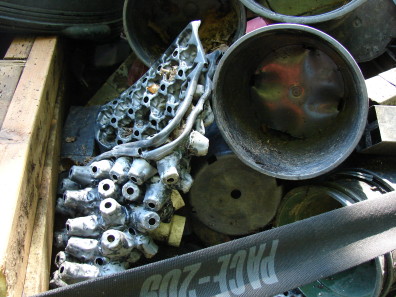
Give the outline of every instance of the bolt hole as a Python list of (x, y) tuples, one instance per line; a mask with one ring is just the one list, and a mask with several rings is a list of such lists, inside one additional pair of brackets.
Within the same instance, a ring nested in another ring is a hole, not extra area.
[(130, 178), (132, 182), (137, 183), (137, 179), (134, 177), (132, 177)]
[(179, 52), (176, 50), (173, 52), (173, 57), (176, 57), (177, 56)]
[(235, 189), (231, 191), (231, 197), (234, 199), (238, 199), (240, 198), (242, 194), (240, 190), (236, 189)]
[(139, 136), (140, 134), (140, 133), (137, 129), (134, 133), (135, 136)]
[(67, 198), (67, 196), (65, 192), (63, 195), (63, 199), (66, 200)]
[(161, 85), (160, 89), (163, 91), (165, 91), (166, 87), (164, 84), (162, 85)]
[(60, 269), (60, 273), (63, 273), (65, 269), (64, 266), (61, 266)]
[(72, 168), (69, 172), (69, 173), (70, 178), (73, 174), (74, 172)]
[(141, 148), (138, 149), (138, 154), (141, 155), (142, 155), (143, 152)]
[(112, 177), (114, 180), (118, 180), (118, 176), (114, 174), (113, 176), (112, 174)]
[(121, 140), (117, 140), (117, 144), (119, 145), (123, 144), (123, 141)]
[(104, 206), (106, 207), (104, 208), (111, 208), (112, 204), (111, 202), (106, 202)]
[(154, 126), (156, 126), (157, 122), (155, 120), (151, 120), (151, 124)]
[(150, 218), (148, 222), (150, 224), (148, 225), (154, 226), (156, 224), (156, 220), (154, 218)]
[(172, 109), (169, 105), (167, 108), (167, 112), (171, 113), (172, 111)]
[(182, 77), (184, 73), (181, 69), (180, 71), (179, 69), (178, 74), (181, 78)]
[(58, 254), (55, 259), (55, 262), (59, 263), (60, 262), (60, 258)]
[(108, 242), (114, 242), (115, 240), (115, 239), (114, 235), (109, 235), (107, 238)]
[(134, 189), (132, 188), (127, 188), (127, 192), (129, 196), (130, 195), (134, 194)]
[(96, 258), (95, 261), (96, 264), (100, 266), (102, 266), (104, 264), (104, 260), (101, 258)]
[(69, 231), (70, 231), (71, 228), (69, 224), (66, 224), (66, 230)]
[(155, 204), (153, 203), (148, 203), (148, 206), (153, 209), (155, 208)]
[(111, 103), (114, 105), (118, 104), (117, 103), (117, 101), (115, 100)]
[(136, 235), (136, 231), (132, 228), (129, 228), (128, 230), (130, 234), (135, 235)]
[(147, 78), (144, 78), (142, 82), (145, 83), (147, 80)]
[(176, 180), (173, 178), (169, 178), (168, 180), (167, 178), (167, 183), (172, 183)]
[(116, 123), (117, 122), (116, 118), (112, 118), (111, 121), (111, 123)]
[(148, 97), (144, 97), (143, 101), (145, 102), (143, 103), (148, 103), (149, 99)]
[(129, 108), (131, 109), (128, 109), (128, 114), (133, 114), (134, 110), (133, 112), (133, 109)]
[(110, 189), (110, 185), (108, 184), (103, 184), (103, 190), (108, 191)]
[(93, 168), (92, 166), (92, 172), (95, 173), (99, 170), (98, 169), (95, 165)]

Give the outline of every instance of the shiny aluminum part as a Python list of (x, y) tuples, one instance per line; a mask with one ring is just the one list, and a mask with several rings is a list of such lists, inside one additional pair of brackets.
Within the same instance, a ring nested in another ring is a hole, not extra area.
[(100, 161), (94, 162), (90, 164), (90, 168), (92, 173), (93, 178), (98, 179), (102, 179), (109, 178), (109, 173), (114, 163), (110, 160), (102, 160)]
[(96, 257), (100, 255), (99, 245), (99, 241), (94, 239), (83, 238), (75, 237), (70, 237), (66, 246), (65, 251), (67, 255), (70, 255), (83, 262), (93, 262)]
[(151, 165), (150, 164), (150, 163), (145, 160), (140, 158), (136, 158), (133, 162), (128, 173), (130, 180), (138, 185), (141, 185), (146, 181), (152, 177), (157, 173), (157, 169)]
[(100, 200), (100, 196), (96, 189), (88, 187), (88, 188), (83, 189), (79, 190), (66, 190), (63, 195), (64, 205), (65, 207), (72, 208), (84, 208), (90, 209), (96, 206), (97, 205), (99, 200)]
[(87, 166), (81, 166), (73, 165), (70, 170), (69, 173), (69, 179), (81, 185), (82, 187), (93, 186), (97, 184), (97, 179), (93, 178), (91, 168)]
[(55, 259), (54, 262), (58, 269), (65, 261), (69, 261), (69, 256), (63, 251), (59, 251), (61, 252), (58, 252), (56, 256), (55, 255)]
[(117, 200), (118, 200), (121, 198), (119, 186), (112, 180), (110, 179), (103, 179), (105, 180), (101, 180), (98, 185), (98, 192), (102, 199), (109, 198), (113, 198)]
[(120, 157), (115, 160), (114, 164), (109, 173), (110, 177), (115, 183), (122, 184), (126, 182), (129, 179), (128, 174), (129, 171), (132, 163), (132, 159), (128, 157)]
[(173, 153), (169, 155), (158, 161), (157, 162), (157, 169), (161, 179), (162, 183), (170, 185), (172, 185), (178, 182), (179, 180), (179, 174), (178, 172), (179, 162), (182, 156), (181, 152), (179, 151), (174, 151)]
[(131, 208), (130, 219), (130, 226), (135, 230), (139, 232), (146, 233), (154, 230), (159, 226), (160, 222), (160, 217), (156, 212), (145, 209), (144, 207), (139, 206), (137, 207), (133, 207)]
[(61, 280), (67, 284), (71, 284), (91, 279), (100, 276), (100, 272), (99, 268), (89, 264), (83, 264), (65, 261), (60, 267), (59, 270), (59, 275)]
[(148, 259), (153, 257), (157, 254), (158, 250), (158, 245), (154, 242), (150, 236), (142, 234), (138, 234), (136, 235), (135, 236), (135, 242), (136, 246), (143, 254)]
[(98, 236), (101, 234), (103, 228), (101, 218), (96, 215), (88, 215), (90, 216), (71, 218), (66, 221), (66, 228), (68, 236), (77, 236), (90, 237), (90, 238)]
[(111, 229), (106, 231), (102, 234), (100, 242), (102, 254), (110, 259), (118, 259), (126, 258), (131, 252), (135, 246), (135, 244), (133, 236), (127, 232), (126, 233), (116, 230)]
[(122, 194), (124, 198), (125, 201), (132, 202), (137, 202), (141, 200), (142, 200), (143, 195), (142, 197), (143, 192), (139, 186), (131, 181), (125, 183), (122, 188)]
[(63, 178), (59, 186), (58, 193), (58, 194), (62, 194), (67, 190), (77, 190), (81, 189), (81, 185), (75, 182), (68, 178)]
[(209, 139), (200, 133), (196, 131), (192, 131), (189, 136), (189, 141), (187, 147), (190, 154), (194, 156), (204, 156), (208, 153), (209, 143)]
[(117, 201), (112, 198), (107, 198), (100, 203), (99, 209), (103, 220), (106, 227), (124, 226), (126, 224), (127, 218), (127, 214), (124, 207), (120, 205)]
[(262, 174), (254, 170), (241, 162), (236, 155), (230, 153), (216, 156), (212, 155), (205, 159), (201, 163), (195, 171), (194, 177), (195, 181), (189, 193), (189, 200), (192, 207), (193, 213), (200, 221), (213, 230), (228, 235), (244, 235), (256, 232), (262, 229), (271, 222), (275, 215), (281, 199), (283, 191), (282, 187), (278, 185), (276, 179)]
[(173, 130), (165, 127), (173, 127), (180, 123), (181, 117), (174, 117), (181, 112), (183, 116), (189, 105), (195, 92), (197, 81), (203, 65), (206, 61), (205, 55), (199, 40), (197, 31), (200, 21), (190, 23), (163, 55), (148, 71), (144, 76), (113, 101), (103, 106), (99, 112), (97, 120), (96, 138), (102, 148), (108, 150), (118, 145), (130, 142), (139, 142), (145, 147), (162, 144)]
[(167, 201), (170, 200), (171, 192), (170, 187), (169, 189), (166, 185), (161, 182), (155, 182), (157, 183), (148, 184), (146, 190), (145, 197), (144, 195), (143, 203), (144, 207), (150, 210), (156, 211), (160, 210)]
[(189, 192), (191, 188), (194, 181), (191, 175), (188, 170), (182, 169), (181, 170), (181, 178), (179, 181), (177, 188), (185, 194)]
[(243, 162), (262, 173), (278, 178), (296, 180), (312, 178), (330, 171), (343, 162), (353, 152), (361, 137), (367, 120), (368, 100), (364, 78), (354, 59), (344, 47), (329, 35), (310, 27), (294, 24), (277, 24), (254, 30), (237, 41), (224, 55), (217, 68), (214, 80), (213, 106), (219, 128), (227, 143)]
[(52, 287), (52, 286), (57, 288), (58, 287), (64, 287), (68, 285), (65, 281), (62, 280), (60, 274), (59, 270), (56, 270), (53, 274), (53, 275), (49, 283), (50, 287)]

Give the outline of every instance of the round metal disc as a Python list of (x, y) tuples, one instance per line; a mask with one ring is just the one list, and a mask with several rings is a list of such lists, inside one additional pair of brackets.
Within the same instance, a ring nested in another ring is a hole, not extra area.
[(276, 179), (260, 173), (252, 169), (243, 163), (233, 154), (229, 154), (213, 158), (209, 158), (207, 163), (194, 175), (194, 182), (190, 194), (190, 203), (197, 218), (210, 228), (218, 232), (230, 235), (242, 235), (252, 233), (264, 227), (271, 221), (275, 214), (282, 196), (282, 187), (277, 185)]

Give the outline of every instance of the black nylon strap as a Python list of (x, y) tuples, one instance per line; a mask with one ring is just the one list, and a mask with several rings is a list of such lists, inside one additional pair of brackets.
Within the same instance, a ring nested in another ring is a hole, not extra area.
[(171, 296), (175, 297), (216, 296), (220, 297), (237, 296), (271, 296), (297, 287), (350, 268), (396, 249), (396, 192), (391, 192), (376, 198), (338, 209), (304, 220), (185, 255), (150, 264), (113, 275), (46, 292), (36, 296), (85, 296), (110, 296), (119, 297), (124, 296), (159, 297)]

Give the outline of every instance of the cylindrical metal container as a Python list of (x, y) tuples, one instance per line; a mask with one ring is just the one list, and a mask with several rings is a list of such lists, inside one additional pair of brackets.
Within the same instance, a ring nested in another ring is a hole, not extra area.
[(294, 24), (277, 24), (258, 29), (246, 35), (233, 44), (223, 57), (215, 73), (213, 107), (219, 129), (229, 146), (244, 163), (265, 174), (278, 178), (294, 180), (312, 178), (334, 169), (350, 155), (359, 141), (365, 128), (368, 110), (368, 99), (364, 78), (354, 59), (343, 46), (330, 36), (318, 30), (306, 26)]
[[(348, 171), (340, 172), (331, 176), (328, 181), (308, 186), (302, 186), (294, 189), (287, 193), (279, 209), (276, 220), (276, 225), (279, 226), (287, 224), (342, 207), (367, 199), (374, 199), (383, 194), (394, 190), (394, 185), (370, 171), (359, 169)], [(313, 283), (300, 287), (301, 291), (308, 297), (324, 296), (333, 297), (342, 297), (346, 296), (363, 297), (369, 296), (373, 297), (386, 296), (394, 280), (395, 272), (393, 265), (393, 257), (392, 253), (388, 253), (373, 260), (357, 266), (327, 278), (321, 279)]]
[(301, 0), (297, 1), (281, 0), (240, 0), (244, 5), (256, 13), (275, 22), (304, 24), (312, 26), (321, 30), (329, 34), (335, 38), (347, 48), (358, 62), (363, 62), (372, 60), (382, 54), (392, 39), (396, 37), (396, 4), (390, 0)]
[(212, 51), (219, 47), (226, 45), (228, 46), (244, 34), (246, 26), (246, 16), (244, 6), (237, 0), (216, 1), (212, 0), (195, 1), (167, 0), (152, 1), (126, 0), (124, 7), (124, 30), (130, 45), (136, 54), (147, 66), (151, 66), (162, 54), (185, 27), (190, 22), (194, 20), (202, 20), (199, 35), (204, 48), (207, 53)]

